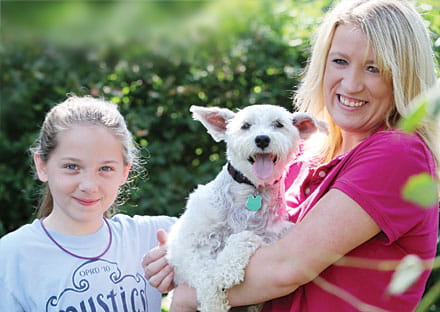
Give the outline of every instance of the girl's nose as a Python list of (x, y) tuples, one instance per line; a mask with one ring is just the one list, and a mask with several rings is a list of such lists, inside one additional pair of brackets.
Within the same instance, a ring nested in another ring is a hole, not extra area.
[(82, 178), (79, 185), (79, 190), (83, 192), (89, 193), (93, 193), (94, 192), (98, 189), (96, 177), (94, 174), (86, 173), (85, 173)]

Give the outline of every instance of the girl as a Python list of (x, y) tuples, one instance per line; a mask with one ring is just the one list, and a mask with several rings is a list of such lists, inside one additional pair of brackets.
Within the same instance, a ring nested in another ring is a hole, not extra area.
[(72, 97), (54, 107), (46, 116), (36, 146), (32, 149), (34, 162), (38, 179), (46, 184), (46, 192), (38, 212), (38, 219), (3, 237), (0, 241), (0, 302), (5, 311), (70, 311), (160, 311), (161, 295), (144, 280), (140, 259), (143, 254), (156, 244), (155, 233), (158, 228), (168, 229), (175, 219), (163, 216), (156, 217), (140, 216), (130, 217), (120, 214), (110, 218), (110, 210), (117, 198), (121, 186), (126, 183), (130, 173), (137, 165), (137, 151), (132, 141), (132, 136), (115, 104), (89, 97)]

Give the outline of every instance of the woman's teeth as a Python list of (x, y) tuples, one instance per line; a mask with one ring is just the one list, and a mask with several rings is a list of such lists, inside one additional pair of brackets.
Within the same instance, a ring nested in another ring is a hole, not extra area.
[(357, 101), (351, 99), (351, 100), (348, 99), (342, 96), (339, 96), (340, 102), (344, 105), (351, 107), (359, 107), (367, 103), (366, 101), (361, 101), (357, 100)]

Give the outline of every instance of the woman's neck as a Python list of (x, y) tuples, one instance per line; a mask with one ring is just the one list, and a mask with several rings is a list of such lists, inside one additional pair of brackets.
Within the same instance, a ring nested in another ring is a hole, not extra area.
[(368, 131), (357, 132), (347, 131), (341, 130), (342, 141), (340, 146), (337, 151), (336, 155), (341, 155), (350, 151), (351, 150), (360, 143), (375, 133), (384, 129), (386, 129), (386, 127), (385, 123), (380, 124), (380, 125), (373, 128)]
[(344, 154), (348, 152), (358, 145), (360, 143), (370, 136), (372, 134), (360, 134), (346, 133), (343, 131), (341, 132), (342, 136), (342, 140), (340, 145), (336, 152), (336, 155), (340, 155)]

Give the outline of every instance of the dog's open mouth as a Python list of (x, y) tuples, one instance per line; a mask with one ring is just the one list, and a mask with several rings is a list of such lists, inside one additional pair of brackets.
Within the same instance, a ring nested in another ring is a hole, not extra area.
[(276, 154), (268, 153), (258, 153), (252, 156), (249, 156), (248, 161), (252, 164), (254, 172), (258, 178), (262, 179), (262, 180), (266, 179), (271, 176), (278, 158)]

